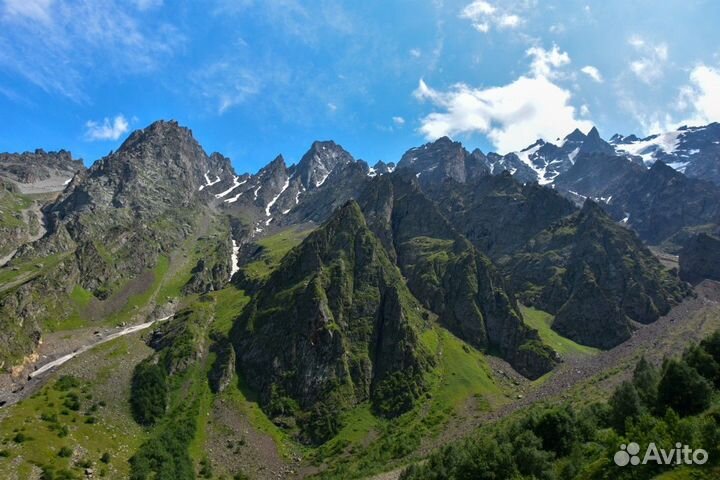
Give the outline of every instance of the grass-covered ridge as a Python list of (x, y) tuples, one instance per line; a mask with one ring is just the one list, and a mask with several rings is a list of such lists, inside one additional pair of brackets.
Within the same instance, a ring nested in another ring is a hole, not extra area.
[(594, 348), (578, 344), (569, 339), (562, 336), (552, 329), (553, 315), (531, 307), (520, 306), (525, 323), (529, 326), (537, 330), (544, 343), (552, 348), (562, 356), (575, 355), (585, 356), (595, 354), (600, 351)]
[(271, 272), (277, 268), (285, 255), (294, 247), (298, 245), (310, 234), (312, 230), (308, 228), (296, 227), (291, 227), (277, 233), (262, 238), (256, 241), (257, 249), (250, 261), (242, 267), (242, 271), (247, 280), (251, 282), (259, 282), (267, 279)]

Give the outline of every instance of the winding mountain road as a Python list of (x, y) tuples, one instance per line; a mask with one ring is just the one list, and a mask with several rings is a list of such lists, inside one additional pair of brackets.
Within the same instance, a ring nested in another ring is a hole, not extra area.
[(164, 317), (143, 323), (127, 327), (102, 337), (97, 337), (92, 341), (79, 348), (74, 349), (73, 351), (41, 365), (29, 374), (27, 381), (23, 386), (10, 392), (4, 392), (0, 391), (0, 408), (14, 404), (21, 400), (43, 383), (42, 380), (43, 375), (47, 373), (74, 358), (98, 346), (118, 338), (147, 329), (157, 323), (169, 320), (173, 315)]

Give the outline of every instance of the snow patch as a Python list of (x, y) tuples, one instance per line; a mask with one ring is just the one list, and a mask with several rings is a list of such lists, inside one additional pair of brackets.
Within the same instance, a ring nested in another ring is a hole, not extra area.
[(231, 264), (231, 268), (230, 279), (239, 271), (238, 260), (240, 247), (235, 240), (236, 239), (232, 239), (232, 245)]
[(552, 179), (547, 179), (545, 178), (547, 166), (540, 168), (535, 165), (531, 159), (543, 145), (541, 144), (537, 144), (524, 150), (516, 152), (512, 152), (517, 156), (520, 161), (526, 165), (535, 172), (538, 178), (538, 183), (542, 185), (552, 182)]
[(215, 195), (216, 198), (222, 198), (229, 194), (234, 190), (247, 182), (247, 178), (241, 182), (238, 181), (240, 177), (234, 176), (233, 183), (233, 185), (227, 190), (221, 193)]
[(574, 163), (575, 159), (577, 156), (580, 150), (580, 148), (578, 147), (568, 154), (568, 157), (571, 163)]
[(220, 177), (216, 175), (216, 179), (212, 181), (210, 180), (209, 175), (210, 171), (208, 170), (204, 175), (204, 176), (206, 183), (199, 188), (199, 191), (201, 191), (205, 188), (213, 185), (220, 182), (221, 181)]
[(276, 202), (279, 198), (286, 190), (289, 186), (290, 182), (290, 178), (288, 178), (285, 182), (280, 192), (270, 201), (266, 207), (266, 216), (270, 217), (270, 212), (271, 208)]
[(680, 139), (684, 132), (678, 131), (673, 131), (652, 136), (645, 139), (617, 145), (615, 147), (618, 152), (641, 157), (645, 164), (652, 164), (656, 159), (656, 154), (660, 151), (670, 154), (674, 153), (678, 148), (680, 144)]
[(675, 170), (681, 173), (685, 173), (685, 171), (687, 167), (691, 162), (687, 161), (685, 162), (673, 162), (666, 164)]
[(324, 175), (321, 179), (316, 182), (315, 187), (317, 188), (323, 185), (329, 176), (330, 174), (330, 172), (328, 172), (324, 174)]

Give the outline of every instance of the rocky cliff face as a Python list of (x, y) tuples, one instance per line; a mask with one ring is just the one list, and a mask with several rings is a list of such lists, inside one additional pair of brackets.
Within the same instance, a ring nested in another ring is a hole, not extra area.
[[(438, 315), (439, 322), (462, 339), (482, 350), (497, 352), (512, 363), (518, 371), (532, 378), (536, 378), (550, 370), (555, 365), (556, 355), (552, 350), (542, 345), (536, 333), (524, 324), (512, 294), (508, 293), (503, 278), (499, 275), (489, 259), (476, 250), (473, 245), (454, 229), (430, 200), (420, 192), (413, 175), (398, 175), (377, 178), (362, 195), (361, 203), (370, 227), (396, 260), (411, 291), (427, 308)], [(531, 344), (536, 348), (525, 348)]]
[(614, 223), (597, 204), (588, 200), (580, 212), (557, 223), (539, 234), (529, 242), (524, 252), (517, 254), (503, 266), (523, 300), (557, 315), (552, 328), (566, 336), (586, 345), (609, 348), (629, 338), (631, 329), (630, 320), (645, 323), (653, 322), (689, 293), (688, 286), (664, 268), (633, 232)]
[(680, 272), (680, 277), (685, 280), (694, 283), (698, 282), (705, 278), (713, 280), (720, 281), (720, 239), (716, 236), (712, 236), (704, 233), (695, 236), (687, 242), (681, 251), (679, 256)]
[(17, 153), (0, 153), (0, 178), (11, 181), (18, 185), (20, 189), (36, 193), (59, 191), (63, 189), (66, 182), (72, 178), (75, 174), (85, 169), (82, 160), (73, 159), (71, 153), (64, 150), (53, 152), (48, 152), (38, 149), (33, 152)]
[(81, 271), (84, 287), (97, 293), (110, 289), (119, 278), (137, 275), (154, 266), (159, 256), (178, 246), (190, 231), (193, 216), (197, 213), (208, 195), (202, 188), (206, 183), (207, 172), (217, 168), (194, 139), (190, 130), (180, 127), (176, 122), (156, 122), (147, 128), (133, 133), (122, 145), (118, 151), (98, 161), (85, 174), (77, 176), (57, 202), (46, 209), (49, 233), (33, 250), (59, 250), (73, 246), (57, 244), (64, 230), (73, 242)]
[(252, 387), (260, 391), (263, 408), (274, 417), (291, 416), (299, 420), (303, 438), (321, 442), (329, 432), (318, 431), (314, 426), (315, 413), (322, 412), (332, 424), (342, 410), (370, 398), (379, 414), (394, 415), (406, 410), (424, 388), (423, 373), (433, 364), (432, 355), (420, 344), (419, 335), (426, 326), (421, 307), (407, 290), (398, 271), (390, 261), (381, 244), (368, 228), (358, 205), (352, 202), (342, 207), (323, 227), (313, 233), (284, 259), (281, 266), (255, 296), (236, 325), (233, 337), (240, 370)]
[(499, 175), (483, 177), (475, 181), (464, 184), (449, 184), (425, 189), (426, 194), (435, 201), (452, 224), (482, 252), (495, 259), (518, 250), (532, 237), (553, 223), (575, 211), (573, 204), (552, 190), (533, 184), (522, 185), (511, 176), (508, 171)]
[(486, 156), (478, 150), (470, 153), (458, 142), (454, 142), (447, 137), (443, 137), (433, 142), (411, 149), (404, 154), (398, 164), (398, 169), (404, 169), (415, 173), (423, 184), (432, 183), (441, 183), (448, 178), (461, 183), (490, 173)]

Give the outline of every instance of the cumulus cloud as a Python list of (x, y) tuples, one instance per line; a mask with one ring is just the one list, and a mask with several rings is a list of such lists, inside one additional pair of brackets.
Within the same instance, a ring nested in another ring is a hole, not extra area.
[(593, 80), (598, 83), (603, 83), (603, 78), (600, 72), (595, 66), (588, 65), (581, 68), (581, 72), (585, 74)]
[(555, 76), (558, 68), (570, 63), (570, 58), (567, 52), (562, 52), (555, 43), (550, 50), (546, 50), (541, 47), (537, 46), (532, 47), (526, 51), (526, 54), (532, 58), (530, 68), (533, 75), (537, 77), (544, 77), (551, 78)]
[(702, 125), (720, 120), (720, 70), (706, 65), (698, 65), (690, 73), (690, 84), (681, 88), (677, 106), (680, 110), (686, 112), (687, 117), (678, 123), (684, 125), (696, 126)]
[(88, 141), (100, 141), (117, 140), (129, 130), (129, 122), (121, 113), (112, 119), (105, 117), (102, 122), (91, 121), (87, 121), (85, 125), (86, 128), (85, 137)]
[[(414, 95), (418, 100), (430, 103), (438, 110), (422, 118), (420, 130), (429, 141), (444, 136), (479, 133), (485, 135), (499, 151), (503, 153), (520, 150), (539, 138), (552, 139), (564, 136), (576, 128), (587, 131), (593, 126), (589, 120), (579, 119), (575, 107), (571, 104), (572, 96), (570, 91), (556, 84), (554, 80), (560, 76), (558, 69), (570, 63), (570, 56), (554, 44), (549, 51), (538, 46), (528, 49), (526, 53), (531, 59), (528, 73), (505, 85), (485, 88), (474, 88), (464, 83), (455, 84), (445, 91), (436, 90), (421, 79)], [(579, 115), (586, 118), (589, 114), (589, 109), (584, 107)]]
[(394, 116), (393, 118), (392, 116), (393, 123), (398, 126), (403, 126), (406, 122), (404, 118), (400, 116)]
[(461, 18), (470, 20), (474, 28), (480, 32), (487, 33), (494, 26), (500, 29), (506, 29), (515, 28), (521, 25), (523, 19), (517, 14), (502, 10), (490, 3), (484, 0), (476, 0), (464, 7), (460, 14)]
[(630, 37), (628, 42), (636, 51), (640, 56), (630, 62), (629, 67), (635, 76), (644, 83), (651, 84), (662, 76), (664, 67), (668, 59), (668, 47), (666, 43), (662, 42), (654, 44), (637, 35)]
[(522, 76), (509, 84), (500, 87), (482, 88), (473, 88), (465, 84), (456, 84), (447, 91), (439, 91), (429, 87), (422, 79), (414, 93), (417, 99), (429, 102), (443, 111), (431, 113), (422, 119), (420, 131), (430, 140), (448, 135), (479, 133), (486, 135), (500, 152), (519, 151), (539, 138), (554, 139), (565, 135), (576, 128), (587, 130), (592, 127), (592, 122), (576, 119), (576, 109), (570, 104), (571, 94), (545, 77), (530, 77)]

